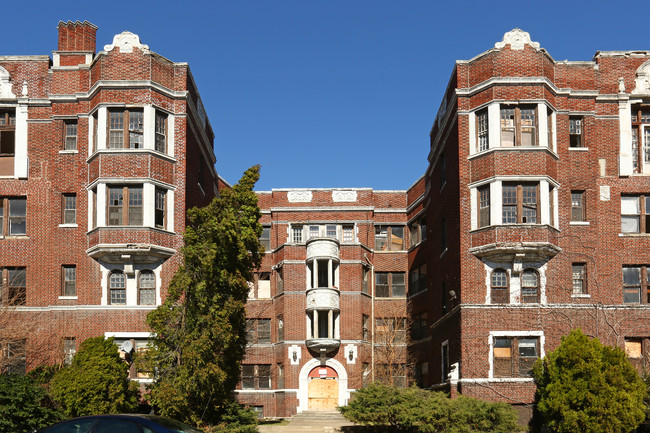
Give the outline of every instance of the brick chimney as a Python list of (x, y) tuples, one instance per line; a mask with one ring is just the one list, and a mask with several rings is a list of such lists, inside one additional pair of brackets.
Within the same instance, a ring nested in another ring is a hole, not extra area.
[(70, 21), (66, 22), (60, 21), (58, 25), (58, 49), (54, 54), (54, 66), (76, 66), (82, 64), (87, 64), (91, 62), (96, 49), (96, 36), (97, 26), (87, 21), (82, 22), (78, 21), (74, 22)]

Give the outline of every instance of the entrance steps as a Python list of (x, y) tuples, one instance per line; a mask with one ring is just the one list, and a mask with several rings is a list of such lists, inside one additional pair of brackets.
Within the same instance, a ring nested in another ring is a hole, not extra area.
[(335, 433), (341, 431), (341, 427), (354, 425), (354, 423), (347, 421), (338, 411), (305, 411), (291, 417), (288, 424), (280, 425), (262, 425), (258, 426), (260, 433), (301, 433), (305, 432), (318, 433)]

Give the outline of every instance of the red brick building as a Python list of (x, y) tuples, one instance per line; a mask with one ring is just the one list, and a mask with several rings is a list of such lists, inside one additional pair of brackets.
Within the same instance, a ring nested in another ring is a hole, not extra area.
[[(578, 327), (607, 344), (623, 347), (639, 369), (648, 361), (650, 285), (650, 51), (598, 52), (591, 61), (556, 61), (522, 30), (515, 29), (491, 49), (470, 60), (457, 62), (430, 134), (429, 169), (406, 191), (375, 191), (371, 189), (278, 189), (258, 193), (267, 254), (251, 288), (248, 315), (249, 350), (243, 364), (238, 398), (268, 416), (288, 416), (304, 410), (322, 410), (347, 403), (350, 393), (374, 379), (407, 383), (526, 406), (532, 404), (535, 388), (529, 372), (533, 361), (558, 346), (561, 336)], [(103, 334), (144, 347), (149, 334), (143, 319), (164, 298), (167, 285), (178, 264), (187, 207), (206, 204), (224, 183), (214, 170), (213, 135), (187, 64), (172, 62), (152, 52), (128, 31), (97, 53), (92, 23), (59, 23), (59, 47), (53, 56), (0, 56), (0, 242), (1, 298), (8, 307), (0, 320), (0, 342), (7, 367), (16, 370), (69, 357), (83, 338)]]
[(149, 332), (145, 323), (146, 314), (160, 304), (168, 283), (179, 262), (187, 208), (208, 203), (217, 191), (212, 130), (187, 63), (173, 62), (149, 50), (134, 33), (125, 32), (115, 36), (112, 43), (96, 53), (96, 26), (87, 22), (59, 22), (58, 50), (51, 56), (0, 56), (0, 266), (2, 285), (0, 296), (4, 305), (0, 327), (3, 364), (11, 370), (22, 371), (43, 362), (59, 362), (72, 355), (82, 340), (95, 335), (115, 336), (118, 342), (131, 339), (137, 349), (146, 343)]

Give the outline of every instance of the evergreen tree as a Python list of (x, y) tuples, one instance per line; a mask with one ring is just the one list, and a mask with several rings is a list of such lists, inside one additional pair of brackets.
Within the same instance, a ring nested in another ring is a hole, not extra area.
[(13, 374), (0, 374), (0, 432), (7, 432), (28, 433), (47, 426), (61, 420), (62, 414), (53, 409), (53, 405), (45, 389), (28, 376)]
[(134, 412), (138, 406), (138, 396), (137, 385), (129, 381), (128, 365), (120, 357), (118, 349), (112, 338), (94, 337), (83, 341), (70, 366), (62, 368), (55, 373), (51, 385), (51, 393), (56, 402), (60, 404), (65, 415), (70, 418), (78, 416), (111, 413)]
[(591, 339), (584, 335), (580, 329), (576, 329), (562, 339), (560, 346), (535, 365), (534, 374), (538, 388), (536, 409), (541, 416), (543, 423), (556, 432), (624, 433), (630, 432), (643, 421), (645, 412), (643, 400), (645, 393), (645, 385), (620, 348), (604, 346), (596, 339)]
[(219, 196), (204, 208), (195, 208), (188, 211), (188, 225), (185, 232), (182, 264), (171, 281), (168, 295), (163, 304), (149, 314), (148, 322), (155, 336), (151, 348), (145, 355), (147, 363), (155, 374), (155, 380), (150, 390), (149, 399), (157, 413), (194, 424), (218, 424), (232, 401), (232, 393), (239, 378), (241, 361), (245, 353), (246, 337), (245, 305), (254, 270), (260, 267), (264, 251), (259, 242), (262, 231), (259, 221), (261, 214), (253, 188), (259, 177), (259, 165), (246, 170), (240, 181), (230, 189), (222, 189)]

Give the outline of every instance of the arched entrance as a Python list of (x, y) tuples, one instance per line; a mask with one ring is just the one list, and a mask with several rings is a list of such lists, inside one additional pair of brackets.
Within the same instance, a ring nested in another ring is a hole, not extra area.
[[(336, 374), (337, 390), (338, 388), (336, 406), (342, 406), (346, 405), (350, 397), (350, 391), (348, 388), (348, 378), (347, 373), (343, 365), (339, 362), (330, 358), (323, 363), (317, 358), (313, 358), (308, 361), (302, 366), (299, 374), (298, 405), (297, 412), (301, 412), (309, 410), (309, 386), (312, 381), (310, 375), (315, 369), (316, 373), (320, 380), (320, 376), (317, 367), (330, 367)], [(316, 386), (325, 386), (321, 384)], [(325, 385), (333, 386), (332, 384)]]
[(308, 410), (313, 411), (330, 411), (335, 410), (338, 405), (339, 397), (339, 387), (338, 374), (332, 367), (326, 366), (319, 366), (312, 369), (309, 374), (308, 395)]

